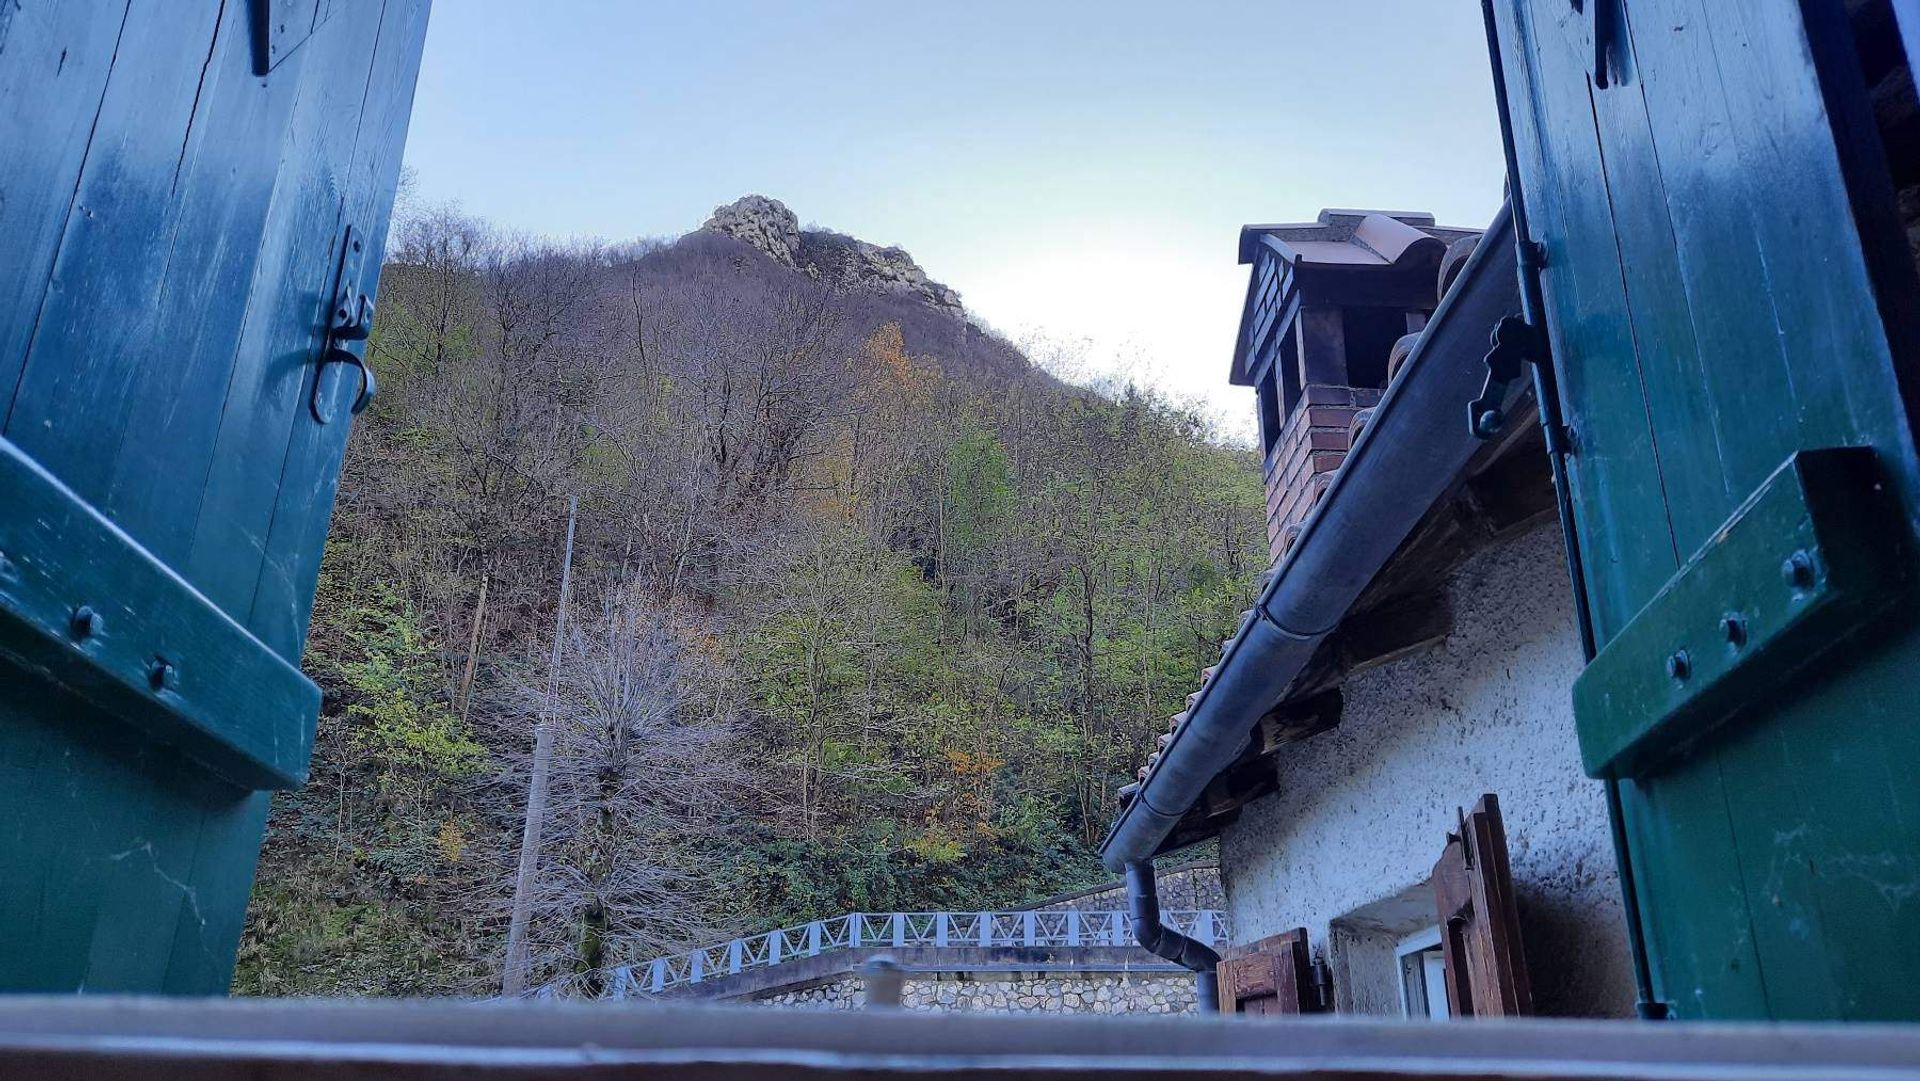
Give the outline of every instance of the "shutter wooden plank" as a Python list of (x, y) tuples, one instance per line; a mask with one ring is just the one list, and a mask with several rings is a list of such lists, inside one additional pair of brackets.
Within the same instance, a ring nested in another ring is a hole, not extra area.
[[(1554, 326), (1570, 330), (1557, 342), (1563, 402), (1583, 444), (1569, 462), (1584, 518), (1601, 520), (1615, 513), (1641, 521), (1644, 535), (1581, 540), (1586, 552), (1633, 554), (1632, 558), (1586, 560), (1588, 581), (1606, 584), (1595, 592), (1595, 633), (1602, 646), (1624, 626), (1677, 568), (1681, 550), (1670, 538), (1673, 530), (1695, 535), (1713, 527), (1686, 516), (1703, 499), (1710, 506), (1725, 506), (1724, 483), (1712, 427), (1688, 433), (1698, 410), (1698, 392), (1686, 392), (1686, 408), (1658, 412), (1648, 393), (1672, 393), (1669, 365), (1697, 374), (1701, 366), (1691, 328), (1663, 308), (1663, 290), (1676, 287), (1671, 273), (1631, 273), (1622, 266), (1640, 257), (1668, 266), (1647, 242), (1653, 231), (1671, 245), (1671, 229), (1655, 196), (1662, 192), (1657, 171), (1650, 172), (1647, 124), (1637, 79), (1595, 91), (1587, 76), (1592, 57), (1591, 20), (1541, 0), (1527, 0), (1525, 7), (1541, 57), (1536, 87), (1568, 189), (1588, 195), (1554, 225), (1567, 231), (1563, 254), (1543, 275)], [(1740, 873), (1731, 818), (1717, 767), (1679, 774), (1664, 782), (1657, 808), (1634, 801), (1638, 786), (1625, 785), (1622, 810), (1630, 835), (1643, 821), (1683, 821), (1700, 843), (1675, 849), (1665, 845), (1635, 846), (1631, 856), (1643, 911), (1668, 913), (1663, 931), (1678, 940), (1717, 943), (1710, 953), (1675, 952), (1675, 965), (1663, 973), (1663, 984), (1702, 989), (1721, 1000), (1759, 1006), (1751, 976), (1759, 968), (1743, 897), (1705, 906), (1689, 894), (1697, 875), (1736, 879)], [(1660, 450), (1654, 488), (1624, 485), (1601, 466), (1617, 453), (1612, 443), (1638, 426), (1649, 453)], [(1622, 291), (1603, 308), (1586, 307), (1586, 298), (1557, 292), (1564, 278), (1617, 277), (1638, 292)], [(1713, 482), (1691, 485), (1689, 506), (1667, 489), (1667, 474), (1687, 475), (1690, 433), (1706, 441), (1709, 458), (1701, 469)], [(1606, 325), (1638, 332), (1623, 342), (1597, 343), (1572, 329)], [(1666, 545), (1654, 543), (1656, 514), (1669, 531)], [(1610, 395), (1593, 393), (1609, 375), (1621, 380)], [(1640, 383), (1638, 373), (1651, 364), (1657, 369), (1652, 385)], [(1576, 158), (1565, 149), (1578, 143), (1594, 147)]]
[[(1667, 552), (1678, 560), (1698, 549), (1745, 493), (1733, 493), (1721, 461), (1722, 421), (1707, 393), (1698, 340), (1686, 305), (1660, 162), (1649, 131), (1646, 107), (1636, 79), (1622, 79), (1608, 89), (1590, 89), (1591, 115), (1601, 148), (1601, 185), (1613, 228), (1617, 265), (1625, 285), (1625, 306), (1609, 314), (1626, 319), (1634, 347), (1615, 361), (1624, 367), (1630, 362), (1639, 376), (1642, 420), (1649, 427), (1660, 468), (1664, 508), (1673, 535)], [(1591, 18), (1577, 19), (1558, 34), (1564, 40), (1591, 40)], [(1643, 605), (1657, 588), (1639, 591), (1632, 600)]]
[(130, 412), (135, 371), (117, 358), (144, 353), (156, 334), (162, 282), (180, 219), (173, 191), (203, 75), (202, 64), (180, 62), (181, 56), (207, 57), (220, 5), (218, 0), (182, 0), (177, 4), (135, 6), (128, 15), (79, 182), (5, 427), (5, 435), (87, 501), (99, 504)]
[(1473, 1016), (1475, 999), (1469, 961), (1471, 921), (1459, 916), (1472, 911), (1471, 873), (1466, 862), (1463, 844), (1456, 838), (1451, 836), (1432, 874), (1441, 939), (1449, 1014), (1454, 1017)]
[(1487, 793), (1467, 819), (1474, 861), (1474, 903), (1487, 928), (1481, 937), (1480, 955), (1491, 978), (1483, 1001), (1493, 1006), (1482, 1013), (1508, 1016), (1529, 1014), (1533, 1012), (1530, 983), (1504, 829), (1496, 796)]
[[(200, 837), (182, 879), (197, 896), (217, 896), (253, 881), (273, 797), (271, 792), (254, 792), (216, 802), (210, 800), (199, 825)], [(246, 921), (246, 905), (185, 906), (177, 911), (169, 967), (159, 989), (168, 994), (204, 994), (208, 988), (222, 988), (231, 982), (235, 959)]]
[[(1793, 321), (1795, 308), (1761, 288), (1729, 288), (1729, 283), (1766, 281), (1772, 254), (1764, 250), (1757, 232), (1782, 208), (1770, 207), (1784, 161), (1771, 139), (1757, 139), (1746, 118), (1762, 107), (1750, 95), (1733, 102), (1723, 75), (1724, 48), (1744, 48), (1714, 38), (1707, 13), (1697, 0), (1640, 0), (1629, 14), (1626, 28), (1641, 77), (1627, 95), (1645, 118), (1658, 159), (1680, 279), (1672, 297), (1684, 301), (1702, 356), (1710, 360), (1736, 355), (1739, 364), (1707, 363), (1701, 368), (1700, 383), (1722, 425), (1719, 430), (1727, 496), (1737, 502), (1759, 487), (1774, 467), (1796, 448), (1834, 445), (1804, 430), (1781, 332), (1782, 320)], [(1733, 509), (1711, 504), (1698, 509), (1703, 517)], [(1711, 48), (1706, 63), (1699, 54), (1703, 34)], [(1682, 538), (1682, 550), (1695, 551), (1700, 543)]]
[(1225, 1012), (1265, 1015), (1290, 1015), (1321, 1011), (1313, 986), (1306, 931), (1303, 927), (1231, 950), (1221, 962), (1218, 971), (1220, 1001)]
[[(371, 292), (377, 279), (423, 45), (429, 0), (333, 0), (317, 14), (314, 34), (268, 77), (288, 81), (296, 61), (301, 63), (298, 107), (307, 107), (309, 123), (289, 131), (273, 213), (285, 213), (290, 242), (273, 246), (257, 267), (247, 317), (259, 339), (310, 353), (318, 347), (335, 264), (330, 246), (344, 234), (340, 196), (344, 173), (345, 213), (371, 240), (362, 287)], [(296, 433), (312, 427), (306, 396), (313, 374), (310, 360), (286, 375), (287, 353), (268, 348), (264, 355), (240, 357), (215, 443), (238, 432), (264, 440), (276, 459), (288, 448), (288, 426)], [(349, 424), (341, 392), (335, 392), (334, 423), (326, 427), (333, 455), (320, 469), (287, 455), (281, 476), (261, 469), (264, 478), (325, 502), (326, 516), (299, 540), (311, 549), (297, 554), (295, 577), (275, 584), (297, 596), (301, 612), (296, 633), (276, 636), (258, 618), (241, 620), (281, 655), (293, 659), (301, 654)], [(201, 890), (230, 890), (252, 881), (270, 808), (270, 793), (256, 793), (205, 818), (203, 839), (187, 880)], [(167, 991), (184, 991), (229, 978), (245, 918), (244, 907), (212, 913), (206, 924), (181, 913)], [(240, 561), (251, 603), (265, 556), (268, 522), (276, 519), (273, 499), (237, 505), (243, 517), (227, 526), (252, 527), (259, 542), (241, 550), (262, 555), (256, 562)], [(209, 517), (203, 504), (192, 545), (226, 588), (243, 577), (211, 569), (223, 563), (217, 542), (202, 546)], [(353, 124), (312, 115), (344, 98)], [(236, 397), (248, 405), (247, 423), (230, 431), (226, 424)], [(278, 439), (253, 427), (277, 407), (281, 417)], [(259, 476), (226, 492), (259, 493)], [(329, 254), (311, 266), (298, 261), (325, 245)], [(240, 366), (260, 380), (265, 393), (240, 378)], [(331, 234), (312, 228), (324, 217), (331, 221)], [(304, 305), (310, 313), (304, 323), (292, 316)], [(274, 277), (282, 269), (291, 271), (292, 283)], [(286, 292), (303, 286), (317, 290), (306, 294)], [(296, 392), (290, 401), (283, 395), (289, 383)]]
[(63, 4), (49, 0), (20, 0), (0, 14), (0, 148), (33, 147), (34, 153), (0, 153), (0, 257), (0, 426), (14, 394), (93, 135), (125, 19), (126, 3)]
[(1459, 834), (1452, 834), (1432, 873), (1447, 977), (1449, 1008), (1453, 1016), (1496, 1017), (1526, 1015), (1534, 1010), (1504, 831), (1496, 795), (1485, 794), (1466, 818)]

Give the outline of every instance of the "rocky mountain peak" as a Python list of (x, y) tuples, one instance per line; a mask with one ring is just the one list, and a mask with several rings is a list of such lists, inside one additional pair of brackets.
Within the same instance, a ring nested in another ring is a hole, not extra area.
[(957, 317), (965, 316), (959, 293), (944, 284), (933, 281), (903, 248), (885, 247), (826, 230), (800, 230), (797, 216), (782, 201), (756, 193), (717, 208), (702, 228), (728, 235), (766, 254), (775, 261), (815, 278), (877, 292), (911, 297)]
[(796, 268), (801, 245), (801, 233), (796, 215), (782, 201), (762, 195), (748, 194), (731, 203), (716, 208), (702, 228), (731, 236), (761, 251), (783, 265)]

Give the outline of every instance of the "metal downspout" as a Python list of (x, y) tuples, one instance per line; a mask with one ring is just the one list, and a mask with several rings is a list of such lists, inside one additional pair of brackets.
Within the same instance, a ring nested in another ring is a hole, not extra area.
[(1158, 956), (1193, 970), (1200, 1013), (1219, 1012), (1217, 968), (1221, 956), (1212, 948), (1163, 924), (1161, 920), (1154, 865), (1150, 858), (1129, 863), (1125, 869), (1130, 930), (1139, 945)]
[[(1543, 355), (1533, 358), (1534, 387), (1547, 448), (1584, 661), (1591, 662), (1597, 651), (1591, 610), (1584, 586), (1583, 558), (1574, 519), (1565, 458), (1571, 453), (1545, 328), (1545, 304), (1540, 272), (1545, 264), (1544, 251), (1531, 232), (1519, 176), (1508, 95), (1493, 0), (1482, 0), (1483, 17), (1507, 177), (1508, 201), (1513, 221), (1523, 320), (1540, 332), (1534, 336)], [(1636, 1009), (1641, 1019), (1656, 1020), (1669, 1017), (1668, 1006), (1655, 998), (1631, 859), (1629, 853), (1618, 780), (1603, 778), (1612, 841), (1615, 851), (1636, 985)]]

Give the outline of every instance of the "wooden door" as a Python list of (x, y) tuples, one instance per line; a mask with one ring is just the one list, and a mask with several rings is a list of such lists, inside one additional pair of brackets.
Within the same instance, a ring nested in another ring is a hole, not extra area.
[(1451, 835), (1432, 873), (1444, 961), (1449, 1014), (1454, 1017), (1490, 1017), (1532, 1014), (1531, 992), (1502, 819), (1496, 795), (1486, 794), (1463, 819), (1458, 832)]
[(297, 669), (358, 379), (354, 362), (321, 364), (330, 343), (354, 355), (353, 332), (331, 334), (336, 296), (347, 298), (355, 322), (374, 289), (423, 40), (428, 0), (13, 0), (0, 11), (0, 478), (0, 926), (0, 990), (221, 992), (227, 988), (271, 791), (304, 780), (319, 692)]
[(1323, 1012), (1325, 1008), (1314, 985), (1305, 928), (1300, 928), (1241, 947), (1223, 958), (1218, 967), (1219, 998), (1223, 1012), (1259, 1015), (1280, 1015)]
[(1912, 694), (1920, 647), (1910, 614), (1920, 485), (1910, 422), (1920, 358), (1911, 349), (1916, 290), (1841, 0), (1726, 3), (1710, 0), (1499, 0), (1495, 5), (1522, 191), (1542, 255), (1546, 315), (1566, 421), (1575, 530), (1599, 653), (1574, 689), (1581, 751), (1589, 773), (1618, 781), (1626, 849), (1656, 997), (1682, 1017), (1920, 1019), (1920, 735)]

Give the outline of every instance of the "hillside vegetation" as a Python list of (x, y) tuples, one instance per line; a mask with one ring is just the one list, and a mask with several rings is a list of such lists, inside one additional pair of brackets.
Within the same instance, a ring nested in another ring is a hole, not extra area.
[[(1251, 451), (1222, 445), (1194, 411), (1135, 387), (1102, 394), (1039, 373), (1014, 346), (960, 317), (952, 291), (922, 282), (906, 254), (822, 232), (799, 234), (791, 251), (714, 227), (665, 243), (614, 248), (524, 240), (442, 210), (404, 220), (389, 254), (372, 354), (382, 389), (351, 440), (305, 661), (325, 693), (310, 784), (276, 803), (243, 945), (237, 991), (276, 994), (484, 994), (498, 991), (537, 717), (552, 734), (552, 765), (530, 927), (533, 984), (564, 978), (591, 992), (598, 969), (737, 933), (855, 910), (997, 908), (1103, 879), (1091, 852), (1124, 784), (1232, 629), (1263, 564), (1259, 471)], [(570, 497), (578, 497), (566, 631), (555, 647)]]

